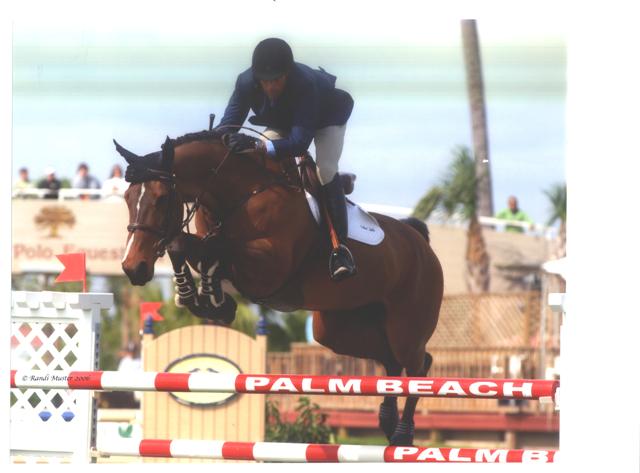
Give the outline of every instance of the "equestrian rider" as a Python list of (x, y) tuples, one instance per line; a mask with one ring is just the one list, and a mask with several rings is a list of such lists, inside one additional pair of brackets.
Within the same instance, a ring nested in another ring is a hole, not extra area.
[[(315, 139), (317, 169), (327, 209), (339, 243), (332, 251), (330, 258), (330, 275), (333, 280), (341, 280), (356, 273), (356, 267), (351, 253), (346, 244), (348, 227), (344, 191), (338, 175), (338, 163), (343, 147), (346, 124), (352, 112), (353, 100), (348, 93), (335, 87), (336, 77), (321, 69), (316, 70), (294, 61), (291, 48), (283, 39), (269, 38), (260, 42), (253, 51), (252, 66), (238, 76), (234, 90), (218, 128), (228, 125), (243, 125), (250, 109), (256, 114), (248, 119), (251, 124), (265, 126), (266, 140), (251, 140), (249, 146), (277, 160), (303, 155)], [(230, 139), (228, 144), (246, 147), (248, 136), (236, 132)]]

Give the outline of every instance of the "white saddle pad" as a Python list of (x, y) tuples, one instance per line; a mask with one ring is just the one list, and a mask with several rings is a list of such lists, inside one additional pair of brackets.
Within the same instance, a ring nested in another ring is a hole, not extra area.
[[(374, 246), (380, 244), (384, 238), (384, 232), (375, 219), (356, 204), (346, 198), (347, 206), (348, 228), (348, 238), (355, 240), (362, 243)], [(316, 222), (320, 224), (320, 209), (317, 201), (312, 195), (305, 191), (306, 196), (309, 208)]]

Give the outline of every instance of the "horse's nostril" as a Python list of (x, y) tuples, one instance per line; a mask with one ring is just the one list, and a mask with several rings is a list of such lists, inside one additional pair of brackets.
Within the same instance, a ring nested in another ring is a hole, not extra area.
[(125, 268), (123, 265), (123, 270), (128, 277), (131, 283), (135, 285), (144, 285), (150, 278), (149, 272), (149, 268), (146, 262), (140, 262), (133, 268)]
[(142, 261), (136, 267), (134, 273), (134, 279), (137, 281), (147, 281), (148, 269), (146, 262)]

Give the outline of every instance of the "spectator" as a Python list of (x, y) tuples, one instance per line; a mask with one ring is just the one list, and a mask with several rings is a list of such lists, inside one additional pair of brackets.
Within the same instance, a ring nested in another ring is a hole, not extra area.
[(122, 197), (129, 186), (129, 183), (124, 180), (122, 168), (117, 164), (112, 167), (111, 175), (109, 179), (105, 180), (102, 186), (102, 197), (111, 200), (115, 197), (120, 201), (122, 200), (118, 197)]
[(61, 182), (56, 178), (55, 173), (55, 169), (51, 167), (45, 168), (45, 175), (46, 177), (40, 180), (37, 187), (40, 189), (47, 189), (50, 191), (43, 198), (50, 199), (58, 199), (58, 192), (61, 187)]
[(33, 188), (34, 186), (29, 177), (29, 170), (25, 167), (19, 168), (19, 175), (18, 179), (14, 181), (13, 189), (20, 189)]
[(137, 346), (133, 341), (129, 341), (126, 346), (119, 352), (120, 358), (118, 367), (118, 371), (123, 371), (136, 372), (142, 370), (140, 355)]
[[(496, 215), (496, 218), (504, 220), (520, 221), (530, 223), (529, 228), (533, 228), (533, 222), (518, 206), (518, 202), (516, 196), (510, 196), (508, 200), (508, 208), (503, 210)], [(524, 233), (524, 228), (520, 226), (506, 225), (505, 231), (511, 232)]]
[[(80, 163), (77, 169), (77, 173), (73, 180), (72, 185), (73, 188), (84, 189), (100, 189), (100, 182), (93, 176), (89, 174), (89, 166), (85, 163)], [(87, 198), (87, 195), (81, 195), (80, 198)]]

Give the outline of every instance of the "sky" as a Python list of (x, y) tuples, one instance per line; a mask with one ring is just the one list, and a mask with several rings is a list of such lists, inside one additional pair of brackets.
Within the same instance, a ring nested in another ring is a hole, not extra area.
[[(175, 37), (185, 42), (200, 42), (202, 38), (233, 42), (244, 39), (251, 43), (269, 33), (275, 31), (284, 36), (303, 32), (313, 42), (353, 42), (444, 45), (458, 43), (458, 35), (452, 32), (452, 25), (458, 25), (460, 18), (477, 18), (482, 25), (483, 41), (488, 44), (562, 39), (566, 33), (567, 22), (559, 6), (550, 6), (554, 2), (541, 1), (534, 4), (502, 5), (498, 14), (491, 10), (491, 1), (483, 2), (484, 6), (476, 10), (477, 16), (460, 15), (465, 9), (442, 5), (435, 2), (415, 2), (404, 0), (391, 2), (369, 1), (364, 9), (361, 2), (347, 2), (339, 0), (325, 0), (318, 2), (287, 0), (258, 0), (238, 2), (211, 2), (185, 1), (178, 4), (170, 2), (127, 2), (117, 0), (96, 5), (89, 2), (57, 2), (55, 6), (41, 4), (39, 15), (33, 16), (29, 2), (15, 2), (16, 14), (14, 24), (21, 29), (28, 28), (28, 35), (38, 42), (43, 37), (52, 45), (74, 43), (79, 37), (78, 27), (90, 28), (101, 41), (110, 44), (121, 42), (136, 44), (154, 43), (160, 39)], [(55, 22), (49, 21), (48, 10), (57, 17)], [(64, 5), (73, 5), (65, 10)]]
[[(258, 40), (275, 34), (290, 40), (300, 61), (324, 66), (339, 76), (339, 85), (353, 94), (357, 104), (350, 122), (342, 164), (362, 176), (355, 197), (371, 202), (413, 207), (426, 187), (438, 178), (453, 145), (468, 142), (469, 126), (461, 54), (460, 19), (455, 15), (406, 14), (414, 9), (414, 4), (400, 1), (377, 9), (374, 2), (364, 11), (357, 2), (310, 2), (248, 1), (246, 9), (192, 2), (164, 9), (161, 1), (150, 19), (142, 17), (137, 4), (128, 5), (124, 16), (116, 1), (111, 9), (77, 18), (85, 7), (77, 4), (76, 15), (51, 22), (27, 15), (17, 18), (12, 25), (14, 98), (14, 170), (25, 164), (32, 172), (32, 178), (38, 179), (46, 166), (53, 165), (61, 176), (71, 178), (79, 161), (87, 161), (98, 178), (104, 181), (116, 157), (108, 143), (113, 136), (139, 152), (150, 152), (160, 137), (178, 135), (206, 126), (204, 118), (211, 111), (222, 113), (236, 74), (248, 65), (252, 48)], [(493, 148), (504, 165), (495, 167), (496, 212), (504, 205), (507, 195), (522, 189), (525, 205), (537, 222), (546, 218), (547, 208), (539, 189), (564, 178), (557, 159), (562, 159), (563, 107), (564, 81), (562, 68), (565, 25), (559, 18), (520, 22), (482, 16), (478, 22), (486, 69), (485, 83), (489, 113), (490, 141), (495, 126)], [(388, 177), (397, 183), (409, 176), (414, 182), (386, 195), (373, 195), (384, 186), (369, 175), (368, 162), (393, 163), (375, 153), (356, 155), (373, 137), (412, 160), (419, 159), (428, 171), (424, 176), (402, 174), (398, 168)], [(523, 173), (517, 185), (503, 185), (524, 160), (539, 181), (527, 183)], [(550, 108), (526, 95), (533, 90), (542, 90), (552, 84), (556, 102)], [(291, 19), (310, 17), (309, 5), (314, 5), (313, 20), (301, 24)], [(404, 97), (382, 102), (402, 89)], [(548, 115), (547, 129), (538, 126)], [(397, 119), (411, 124), (396, 126)], [(510, 94), (513, 103), (504, 103)]]

